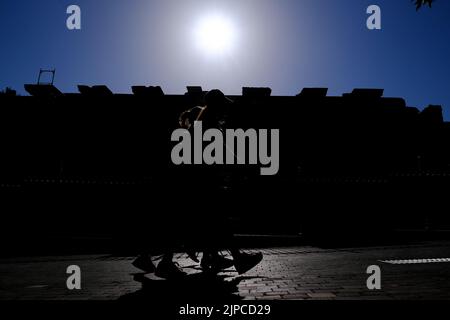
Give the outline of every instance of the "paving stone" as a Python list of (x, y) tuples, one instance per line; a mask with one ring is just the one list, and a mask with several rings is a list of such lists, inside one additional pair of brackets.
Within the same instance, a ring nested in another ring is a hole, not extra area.
[[(379, 260), (406, 260), (447, 258), (450, 254), (450, 242), (441, 241), (412, 245), (333, 250), (308, 247), (286, 248), (274, 248), (263, 251), (264, 259), (260, 265), (246, 274), (238, 286), (238, 296), (245, 300), (298, 300), (311, 299), (362, 300), (419, 299), (428, 300), (441, 299), (450, 300), (450, 263), (410, 265), (394, 265), (384, 264)], [(133, 257), (112, 257), (105, 255), (88, 255), (82, 256), (30, 257), (0, 259), (0, 300), (115, 300), (127, 294), (141, 290), (141, 284), (133, 280), (133, 275), (140, 272), (131, 265)], [(79, 265), (82, 270), (82, 290), (74, 292), (66, 289), (66, 268), (70, 265)], [(367, 289), (366, 282), (369, 275), (366, 274), (367, 266), (378, 265), (382, 268), (382, 291), (371, 291)], [(178, 262), (183, 266), (194, 265), (185, 255), (176, 255)], [(231, 277), (227, 281), (240, 278), (234, 271), (225, 273)], [(191, 274), (199, 271), (190, 268), (184, 270)]]
[(336, 296), (336, 295), (332, 293), (323, 292), (319, 293), (315, 292), (317, 293), (308, 293), (308, 296), (314, 299), (318, 299), (335, 298)]

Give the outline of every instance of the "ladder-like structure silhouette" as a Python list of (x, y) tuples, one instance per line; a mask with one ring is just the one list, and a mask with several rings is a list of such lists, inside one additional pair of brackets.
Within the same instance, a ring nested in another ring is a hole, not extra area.
[[(50, 69), (40, 69), (38, 78), (37, 85), (52, 85), (54, 84), (54, 80), (56, 72), (56, 69), (48, 70)], [(46, 83), (42, 82), (41, 81), (42, 75), (47, 73), (51, 73), (52, 75), (51, 82)]]

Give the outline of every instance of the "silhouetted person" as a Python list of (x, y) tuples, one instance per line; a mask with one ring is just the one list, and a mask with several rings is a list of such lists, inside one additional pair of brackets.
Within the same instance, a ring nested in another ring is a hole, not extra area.
[[(257, 265), (263, 258), (262, 253), (250, 254), (241, 252), (227, 224), (226, 217), (228, 213), (223, 187), (223, 169), (216, 167), (203, 167), (191, 171), (183, 177), (179, 183), (187, 183), (194, 187), (180, 197), (180, 203), (191, 203), (194, 208), (199, 210), (199, 217), (195, 211), (187, 211), (184, 217), (177, 217), (176, 223), (182, 224), (190, 233), (176, 234), (177, 238), (186, 245), (188, 254), (191, 259), (198, 263), (196, 251), (203, 251), (201, 266), (205, 272), (217, 272), (234, 266), (238, 274), (243, 274)], [(233, 102), (224, 96), (220, 90), (212, 90), (205, 97), (205, 107), (196, 107), (183, 113), (180, 117), (179, 122), (181, 127), (191, 130), (195, 121), (202, 121), (205, 130), (213, 128), (221, 130), (225, 130), (229, 121), (230, 108)], [(175, 278), (185, 275), (177, 263), (173, 261), (173, 252), (167, 249), (161, 261), (155, 268), (150, 253), (144, 252), (133, 262), (134, 266), (148, 273), (154, 273), (161, 278)], [(231, 253), (233, 260), (226, 258), (219, 252), (224, 249)]]
[[(196, 239), (199, 243), (197, 247), (203, 251), (201, 266), (206, 271), (217, 271), (234, 266), (238, 273), (243, 274), (257, 265), (263, 258), (262, 253), (248, 254), (240, 251), (236, 242), (226, 223), (226, 215), (235, 208), (230, 208), (226, 198), (227, 194), (223, 187), (224, 179), (227, 172), (223, 170), (223, 166), (203, 166), (194, 171), (190, 179), (195, 185), (193, 201), (200, 212), (200, 217), (195, 217), (192, 221), (201, 226)], [(229, 99), (219, 90), (212, 90), (205, 95), (205, 107), (196, 107), (183, 113), (180, 117), (180, 126), (192, 131), (193, 125), (196, 121), (202, 121), (203, 130), (214, 129), (225, 131), (232, 119), (230, 119), (230, 112), (234, 102)], [(230, 250), (233, 260), (227, 259), (218, 252), (222, 249)], [(196, 257), (191, 252), (190, 256)]]

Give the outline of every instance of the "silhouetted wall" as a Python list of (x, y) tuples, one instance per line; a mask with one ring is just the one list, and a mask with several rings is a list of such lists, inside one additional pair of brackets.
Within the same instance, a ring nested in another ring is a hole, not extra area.
[[(221, 212), (222, 203), (209, 203), (209, 213), (234, 216), (241, 221), (237, 230), (241, 232), (287, 232), (312, 231), (317, 234), (338, 232), (345, 230), (368, 232), (358, 226), (367, 225), (368, 216), (373, 218), (369, 227), (376, 232), (402, 226), (423, 226), (424, 220), (446, 226), (449, 219), (438, 207), (445, 206), (445, 194), (449, 180), (450, 151), (447, 147), (450, 137), (450, 126), (443, 121), (441, 107), (431, 106), (421, 112), (415, 108), (407, 107), (403, 99), (382, 97), (383, 90), (358, 90), (340, 97), (327, 97), (325, 89), (307, 89), (295, 97), (272, 97), (267, 89), (254, 90), (246, 89), (243, 96), (233, 96), (232, 119), (234, 128), (280, 128), (281, 137), (280, 174), (274, 177), (261, 177), (253, 174), (253, 170), (243, 170), (237, 175), (233, 186), (221, 201), (228, 203), (229, 211)], [(81, 94), (69, 94), (29, 97), (0, 96), (0, 132), (2, 151), (0, 175), (3, 204), (2, 216), (5, 223), (11, 225), (15, 234), (106, 234), (116, 233), (124, 236), (137, 223), (152, 223), (152, 216), (162, 214), (188, 214), (195, 209), (195, 192), (191, 203), (178, 203), (181, 193), (190, 194), (195, 187), (195, 182), (183, 180), (183, 168), (174, 167), (170, 161), (170, 134), (177, 128), (179, 113), (200, 103), (204, 95), (201, 91), (178, 96), (165, 95), (158, 87), (134, 87), (135, 95), (115, 95), (104, 86), (80, 87)]]

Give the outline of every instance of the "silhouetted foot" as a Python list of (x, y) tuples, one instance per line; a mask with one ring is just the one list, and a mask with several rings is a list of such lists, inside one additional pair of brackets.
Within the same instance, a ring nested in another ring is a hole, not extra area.
[(233, 266), (234, 265), (234, 261), (230, 259), (228, 259), (220, 255), (215, 255), (213, 256), (207, 255), (202, 258), (201, 266), (203, 270), (203, 271), (207, 272), (209, 271), (214, 272), (218, 272), (229, 268)]
[(256, 266), (262, 261), (263, 257), (262, 253), (249, 254), (247, 253), (240, 253), (239, 255), (235, 256), (233, 256), (234, 260), (234, 265), (236, 270), (239, 274), (243, 274), (254, 268)]
[(151, 259), (148, 255), (141, 255), (137, 257), (132, 263), (133, 266), (147, 273), (153, 273), (157, 270), (156, 269)]
[(180, 278), (186, 275), (186, 273), (181, 270), (180, 266), (176, 263), (172, 261), (169, 260), (167, 261), (163, 259), (158, 265), (156, 269), (155, 275), (161, 278), (168, 279), (175, 279)]
[(186, 251), (186, 252), (190, 259), (197, 263), (199, 263), (200, 262), (197, 257), (197, 253), (196, 252), (192, 250), (190, 250)]

